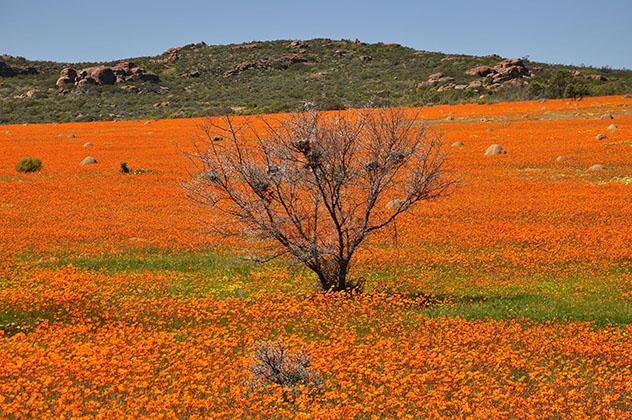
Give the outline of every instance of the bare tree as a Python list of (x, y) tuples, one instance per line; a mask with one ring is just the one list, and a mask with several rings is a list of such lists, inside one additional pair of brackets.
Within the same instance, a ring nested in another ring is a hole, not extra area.
[(252, 235), (272, 242), (279, 254), (289, 253), (317, 274), (322, 290), (341, 291), (356, 288), (358, 284), (348, 279), (349, 268), (355, 252), (368, 235), (385, 227), (422, 200), (431, 200), (445, 195), (452, 184), (445, 176), (441, 143), (413, 118), (407, 119), (403, 111), (391, 109), (361, 111), (355, 114), (310, 112), (294, 114), (280, 120), (262, 119), (263, 128), (255, 129), (247, 125), (236, 126), (235, 120), (227, 117), (220, 123), (211, 123), (203, 129), (207, 140), (190, 155), (200, 171), (187, 186), (190, 196), (226, 215), (231, 223), (213, 227), (226, 234)]

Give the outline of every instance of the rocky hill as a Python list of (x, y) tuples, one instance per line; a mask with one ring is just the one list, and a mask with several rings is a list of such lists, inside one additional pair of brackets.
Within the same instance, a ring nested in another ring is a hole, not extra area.
[(412, 106), (440, 103), (487, 102), (515, 100), (621, 94), (632, 94), (632, 71), (543, 64), (524, 59), (508, 59), (495, 55), (482, 57), (419, 51), (396, 44), (367, 44), (360, 41), (316, 39), (307, 41), (277, 41), (230, 45), (191, 44), (178, 48), (170, 48), (159, 56), (133, 58), (107, 63), (63, 63), (36, 61), (6, 55), (0, 56), (0, 123), (112, 120), (203, 116), (230, 113), (264, 113), (299, 110), (308, 103), (320, 109), (337, 109), (349, 107), (401, 105)]

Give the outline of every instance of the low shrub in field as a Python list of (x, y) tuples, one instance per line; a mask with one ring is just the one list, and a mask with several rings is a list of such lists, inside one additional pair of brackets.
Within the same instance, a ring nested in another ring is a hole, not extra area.
[(270, 343), (265, 342), (257, 344), (253, 357), (253, 363), (250, 368), (253, 379), (252, 387), (253, 389), (271, 385), (276, 385), (280, 386), (286, 399), (289, 397), (288, 392), (290, 390), (291, 395), (295, 395), (302, 390), (313, 392), (318, 390), (322, 384), (322, 380), (316, 371), (311, 368), (311, 362), (305, 351), (290, 352), (282, 342)]
[(25, 173), (32, 172), (36, 172), (42, 169), (42, 162), (39, 158), (27, 157), (20, 160), (16, 165), (16, 171)]

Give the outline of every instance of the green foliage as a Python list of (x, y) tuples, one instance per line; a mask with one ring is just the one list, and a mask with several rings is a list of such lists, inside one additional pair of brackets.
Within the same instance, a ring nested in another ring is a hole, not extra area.
[[(535, 77), (525, 88), (515, 86), (493, 90), (481, 89), (447, 90), (440, 92), (433, 88), (417, 88), (432, 73), (440, 72), (455, 79), (455, 83), (466, 84), (478, 78), (465, 75), (465, 71), (474, 66), (496, 64), (503, 58), (495, 55), (482, 57), (462, 55), (449, 55), (384, 44), (358, 44), (348, 40), (315, 39), (308, 41), (304, 49), (307, 62), (290, 64), (287, 68), (249, 69), (226, 78), (223, 74), (241, 63), (267, 59), (274, 60), (297, 53), (299, 48), (291, 47), (289, 40), (257, 42), (257, 49), (237, 48), (233, 45), (189, 44), (179, 49), (175, 61), (168, 61), (169, 52), (158, 56), (128, 59), (141, 67), (160, 75), (161, 83), (128, 82), (123, 85), (135, 87), (126, 91), (121, 84), (70, 89), (62, 96), (55, 84), (61, 69), (70, 64), (12, 58), (4, 60), (10, 65), (35, 67), (39, 74), (2, 78), (0, 85), (0, 123), (25, 123), (192, 117), (234, 113), (251, 114), (303, 110), (305, 103), (314, 103), (318, 109), (336, 109), (371, 106), (406, 106), (478, 102), (483, 94), (486, 102), (531, 99), (623, 94), (632, 92), (632, 71), (552, 65), (526, 61), (526, 66), (533, 70)], [(98, 64), (116, 64), (111, 63), (79, 63), (72, 65), (78, 69)], [(594, 81), (589, 76), (596, 74), (607, 76), (607, 81)], [(28, 97), (24, 94), (34, 88), (41, 92), (35, 97)], [(168, 107), (154, 108), (154, 103), (169, 101)], [(199, 77), (187, 77), (193, 71), (199, 71)], [(580, 71), (581, 77), (572, 76), (575, 71)]]
[(535, 97), (551, 99), (556, 98), (578, 98), (590, 95), (591, 91), (586, 83), (576, 79), (570, 71), (558, 69), (554, 72), (552, 76), (547, 79), (537, 79), (528, 87), (528, 92)]
[(16, 165), (16, 171), (24, 173), (37, 172), (41, 170), (42, 166), (42, 161), (38, 158), (31, 157), (27, 157), (20, 160)]

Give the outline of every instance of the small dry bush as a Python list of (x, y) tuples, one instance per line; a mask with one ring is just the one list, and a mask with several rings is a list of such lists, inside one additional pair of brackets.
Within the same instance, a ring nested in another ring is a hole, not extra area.
[(251, 389), (259, 389), (274, 385), (281, 387), (285, 398), (289, 399), (303, 392), (307, 392), (311, 394), (317, 393), (322, 386), (322, 380), (320, 376), (311, 366), (311, 362), (306, 352), (302, 349), (292, 352), (281, 342), (261, 342), (256, 345), (250, 370), (252, 378)]

